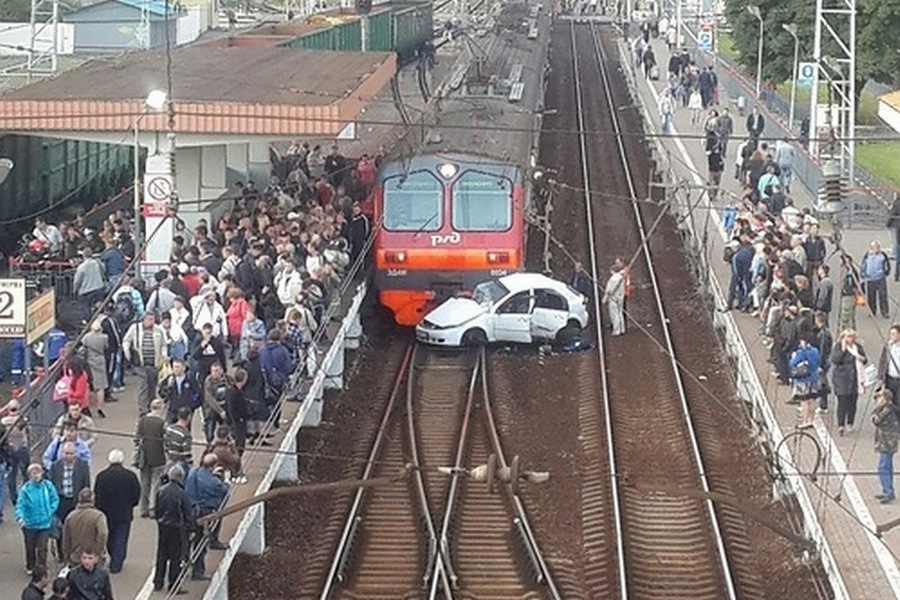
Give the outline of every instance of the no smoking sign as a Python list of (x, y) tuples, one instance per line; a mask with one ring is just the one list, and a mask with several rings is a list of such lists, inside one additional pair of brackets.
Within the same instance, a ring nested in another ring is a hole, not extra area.
[(145, 188), (145, 198), (147, 201), (162, 202), (168, 201), (171, 197), (173, 189), (172, 183), (170, 178), (166, 176), (155, 176), (147, 181)]

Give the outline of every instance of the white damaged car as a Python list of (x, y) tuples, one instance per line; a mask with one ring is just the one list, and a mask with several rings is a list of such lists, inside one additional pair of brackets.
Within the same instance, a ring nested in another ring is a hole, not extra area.
[(416, 328), (416, 336), (419, 341), (427, 344), (452, 347), (476, 345), (494, 342), (532, 343), (538, 341), (563, 341), (570, 336), (578, 335), (588, 324), (587, 298), (566, 284), (540, 274), (528, 273), (517, 273), (478, 284), (472, 294), (449, 299), (430, 312)]

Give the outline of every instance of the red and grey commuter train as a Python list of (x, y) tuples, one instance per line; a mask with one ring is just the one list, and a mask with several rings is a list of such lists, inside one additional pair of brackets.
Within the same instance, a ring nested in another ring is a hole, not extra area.
[(381, 304), (391, 310), (397, 324), (415, 326), (435, 304), (462, 290), (470, 290), (481, 281), (521, 270), (524, 262), (526, 228), (525, 221), (526, 197), (525, 175), (521, 166), (493, 158), (473, 154), (440, 152), (419, 155), (411, 159), (393, 161), (382, 166), (374, 193), (374, 222), (379, 224), (375, 242), (375, 281)]

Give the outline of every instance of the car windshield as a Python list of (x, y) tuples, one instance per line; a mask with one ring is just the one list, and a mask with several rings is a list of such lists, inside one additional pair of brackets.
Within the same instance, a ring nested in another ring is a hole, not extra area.
[(384, 194), (384, 227), (389, 230), (398, 231), (436, 231), (442, 227), (442, 213), (443, 187), (439, 180), (427, 171), (417, 171), (404, 176), (396, 176), (386, 179), (383, 184)]
[(509, 290), (499, 282), (495, 280), (490, 280), (477, 285), (474, 291), (473, 298), (479, 305), (491, 305), (503, 298), (509, 293)]
[(512, 226), (512, 182), (507, 178), (474, 171), (467, 171), (460, 176), (453, 186), (453, 199), (452, 222), (455, 229), (463, 231), (505, 231)]

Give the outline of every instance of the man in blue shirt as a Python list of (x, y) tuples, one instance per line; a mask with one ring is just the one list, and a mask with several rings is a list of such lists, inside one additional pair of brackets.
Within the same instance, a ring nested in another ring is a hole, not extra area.
[(105, 248), (100, 257), (100, 261), (104, 266), (108, 282), (108, 290), (116, 289), (122, 276), (125, 272), (126, 264), (126, 259), (124, 253), (116, 245), (113, 236), (104, 238)]
[[(224, 469), (216, 465), (218, 460), (215, 454), (205, 454), (202, 460), (201, 466), (191, 470), (185, 482), (185, 490), (191, 503), (195, 518), (200, 518), (219, 510), (229, 491), (229, 486), (223, 481)], [(211, 528), (207, 537), (202, 526), (195, 527), (191, 555), (197, 554), (192, 569), (192, 579), (202, 581), (210, 579), (205, 574), (205, 558), (207, 547), (215, 550), (227, 548), (218, 539), (220, 523), (218, 520)], [(208, 546), (204, 543), (208, 537)]]
[(870, 250), (866, 252), (861, 262), (860, 271), (866, 293), (869, 310), (872, 315), (877, 315), (879, 307), (883, 318), (889, 318), (889, 304), (887, 294), (887, 277), (890, 273), (891, 267), (888, 257), (882, 250), (878, 241), (873, 240), (870, 244)]
[(79, 437), (77, 423), (73, 421), (64, 421), (62, 428), (62, 434), (50, 442), (43, 455), (43, 464), (48, 471), (56, 461), (64, 456), (64, 447), (66, 442), (70, 442), (74, 445), (75, 457), (82, 460), (90, 466), (91, 460), (91, 449), (87, 442)]

